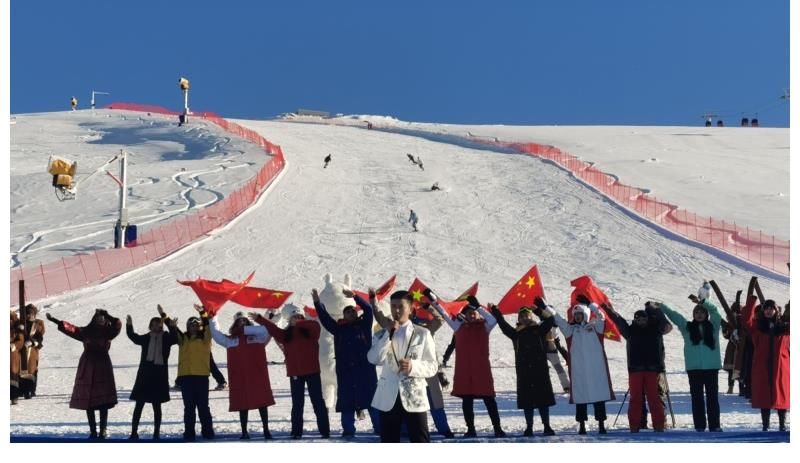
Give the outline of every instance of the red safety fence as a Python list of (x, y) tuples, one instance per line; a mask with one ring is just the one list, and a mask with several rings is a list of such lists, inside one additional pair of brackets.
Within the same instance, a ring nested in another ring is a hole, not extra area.
[(641, 189), (620, 183), (615, 177), (609, 175), (572, 155), (552, 146), (530, 143), (508, 143), (477, 138), (470, 139), (478, 143), (497, 145), (554, 162), (575, 175), (586, 183), (623, 206), (643, 217), (683, 237), (715, 248), (746, 261), (760, 266), (782, 275), (789, 275), (790, 242), (733, 222), (700, 216), (652, 196)]
[[(18, 280), (25, 279), (26, 302), (32, 301), (93, 285), (160, 259), (180, 249), (213, 230), (227, 224), (253, 204), (277, 176), (285, 166), (284, 156), (280, 146), (271, 143), (254, 131), (230, 122), (213, 113), (196, 113), (192, 116), (214, 123), (226, 131), (258, 145), (271, 157), (262, 167), (257, 174), (241, 187), (211, 206), (175, 217), (139, 234), (135, 243), (121, 249), (104, 249), (85, 254), (66, 257), (56, 261), (34, 265), (19, 266), (11, 270), (11, 305), (18, 305)], [(177, 116), (179, 113), (155, 106), (124, 103), (114, 103), (108, 108)]]

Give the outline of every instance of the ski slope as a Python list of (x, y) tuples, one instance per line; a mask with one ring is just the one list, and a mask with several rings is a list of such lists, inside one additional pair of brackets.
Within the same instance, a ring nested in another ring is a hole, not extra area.
[[(199, 119), (188, 126), (178, 127), (176, 118), (135, 112), (103, 110), (17, 115), (10, 131), (11, 201), (11, 265), (48, 263), (62, 257), (113, 246), (113, 227), (118, 218), (118, 186), (102, 172), (82, 180), (124, 149), (128, 152), (128, 199), (129, 223), (147, 227), (193, 209), (211, 206), (253, 176), (267, 159), (259, 148), (244, 140), (230, 136), (217, 126)], [(78, 194), (75, 200), (58, 202), (47, 169), (48, 159), (53, 154), (78, 162)], [(119, 177), (119, 164), (115, 162), (105, 167), (106, 171)]]
[[(572, 279), (587, 272), (628, 318), (648, 300), (661, 300), (688, 313), (691, 306), (685, 298), (706, 278), (715, 278), (727, 296), (746, 286), (750, 274), (693, 246), (671, 240), (639, 222), (556, 167), (529, 157), (474, 149), (424, 138), (338, 126), (235, 120), (281, 146), (289, 163), (280, 181), (273, 185), (262, 201), (225, 230), (168, 258), (95, 287), (42, 302), (54, 316), (83, 325), (98, 306), (119, 317), (132, 314), (137, 332), (143, 332), (158, 303), (182, 322), (193, 314), (194, 293), (174, 280), (201, 277), (239, 279), (256, 270), (253, 285), (294, 291), (293, 303), (310, 304), (310, 288), (320, 288), (325, 272), (337, 279), (350, 272), (357, 288), (377, 285), (396, 272), (399, 287), (406, 287), (417, 276), (448, 299), (456, 296), (475, 281), (480, 281), (479, 300), (495, 303), (532, 264), (538, 264), (548, 301), (565, 311)], [(48, 323), (41, 363), (38, 397), (11, 407), (11, 437), (84, 437), (87, 433), (84, 412), (67, 408), (81, 345), (59, 333)], [(667, 370), (678, 429), (661, 438), (644, 433), (637, 440), (704, 441), (710, 438), (693, 432), (681, 337), (676, 333), (665, 337)], [(511, 435), (521, 435), (525, 419), (515, 407), (514, 353), (510, 341), (496, 329), (491, 336), (491, 362), (504, 429)], [(140, 350), (122, 334), (111, 346), (120, 402), (109, 414), (111, 437), (127, 438), (133, 405), (127, 398), (136, 373)], [(760, 414), (737, 396), (720, 395), (725, 440), (759, 441)], [(610, 435), (598, 438), (590, 421), (590, 436), (577, 436), (573, 410), (566, 396), (559, 396), (550, 418), (558, 436), (548, 441), (629, 441), (625, 409)], [(269, 409), (272, 433), (280, 438), (289, 436), (290, 396), (284, 365), (270, 365), (270, 376), (277, 404)], [(627, 387), (624, 344), (606, 343), (616, 400), (608, 404), (609, 415), (615, 415)], [(239, 436), (238, 414), (228, 412), (227, 391), (209, 393), (217, 433)], [(165, 407), (162, 435), (177, 437), (183, 431), (181, 395), (175, 391)], [(460, 400), (447, 396), (446, 405), (451, 428), (456, 434), (465, 432)], [(789, 286), (761, 277), (765, 294), (783, 304), (789, 298)], [(481, 405), (476, 406), (477, 441), (485, 441), (492, 426)], [(12, 157), (12, 168), (34, 172), (44, 163), (20, 157)], [(208, 188), (219, 192), (233, 180), (221, 175), (207, 180)], [(451, 339), (446, 326), (435, 336), (439, 355)], [(305, 407), (307, 439), (314, 440), (314, 425), (310, 404)], [(420, 215), (419, 232), (414, 234), (407, 220), (411, 207)], [(146, 438), (151, 431), (151, 412), (145, 408), (140, 434)], [(60, 206), (41, 201), (34, 205), (64, 219)], [(404, 153), (419, 155), (424, 161), (425, 171), (410, 163)], [(233, 304), (222, 309), (221, 324), (226, 327), (235, 308)], [(283, 360), (279, 350), (272, 342), (267, 349), (268, 360)], [(141, 191), (152, 210), (139, 213), (155, 213), (158, 200)], [(334, 436), (341, 430), (337, 414), (330, 414)], [(758, 205), (758, 190), (740, 194)], [(224, 364), (225, 352), (215, 345), (215, 359)], [(177, 353), (171, 356), (171, 379), (176, 374)], [(768, 440), (788, 441), (788, 434), (774, 434)], [(678, 177), (675, 182), (659, 188), (683, 189)], [(333, 160), (326, 170), (321, 159), (330, 152)], [(438, 180), (444, 191), (430, 192), (430, 185)], [(11, 237), (24, 235), (12, 221)], [(373, 436), (363, 435), (359, 441), (377, 441)], [(12, 208), (26, 201), (12, 198)], [(366, 430), (367, 422), (358, 422), (359, 431)], [(724, 211), (738, 207), (725, 202)], [(736, 139), (727, 141), (735, 151)], [(724, 391), (724, 371), (719, 378)], [(537, 417), (534, 429), (542, 429)]]

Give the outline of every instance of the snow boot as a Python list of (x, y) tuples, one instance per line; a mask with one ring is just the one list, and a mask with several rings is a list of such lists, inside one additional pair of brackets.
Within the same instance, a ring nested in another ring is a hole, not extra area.
[(599, 434), (607, 434), (607, 432), (604, 425), (604, 421), (603, 420), (599, 420), (601, 421), (598, 421), (598, 430)]
[(477, 437), (477, 434), (475, 429), (473, 428), (475, 427), (468, 427), (468, 429), (466, 433), (465, 433), (463, 437), (466, 438), (473, 438)]
[(139, 436), (137, 432), (132, 432), (129, 437), (128, 440), (134, 441), (138, 441), (139, 440)]
[(531, 428), (526, 428), (524, 431), (523, 436), (526, 437), (533, 437), (533, 432)]
[(545, 426), (543, 433), (544, 436), (554, 436), (555, 434), (554, 430), (549, 426)]
[(786, 431), (786, 411), (784, 410), (778, 410), (779, 424), (779, 431), (784, 432)]
[(578, 434), (581, 435), (585, 435), (586, 433), (585, 425), (585, 421), (580, 421), (579, 424), (579, 429)]

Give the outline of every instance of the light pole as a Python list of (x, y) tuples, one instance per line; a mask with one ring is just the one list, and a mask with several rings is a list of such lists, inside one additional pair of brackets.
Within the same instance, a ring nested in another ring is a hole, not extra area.
[(104, 92), (92, 90), (91, 101), (91, 109), (94, 110), (95, 108), (95, 95), (110, 95), (110, 93), (108, 92)]
[(114, 177), (112, 174), (108, 173), (118, 184), (120, 188), (119, 203), (119, 217), (115, 226), (116, 236), (114, 248), (125, 248), (125, 233), (128, 226), (128, 211), (126, 206), (127, 200), (127, 153), (121, 149), (118, 157), (120, 165), (120, 174), (119, 178)]
[(179, 126), (188, 123), (188, 116), (190, 112), (189, 110), (188, 99), (190, 84), (189, 80), (184, 77), (179, 77), (179, 85), (183, 93), (184, 97), (184, 106), (183, 113), (180, 119)]

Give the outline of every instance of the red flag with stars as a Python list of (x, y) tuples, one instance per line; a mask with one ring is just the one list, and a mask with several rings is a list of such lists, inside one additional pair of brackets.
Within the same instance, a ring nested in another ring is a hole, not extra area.
[[(395, 285), (396, 275), (394, 275), (376, 290), (376, 299), (380, 301), (386, 297), (394, 288)], [(363, 299), (369, 301), (368, 293), (360, 291), (354, 291), (354, 293), (358, 295)]]
[(535, 297), (539, 297), (544, 298), (544, 292), (540, 276), (536, 265), (534, 265), (527, 273), (514, 284), (500, 301), (497, 306), (503, 314), (516, 314), (524, 306), (529, 307), (533, 306)]
[(214, 316), (225, 303), (233, 297), (240, 291), (247, 286), (254, 276), (253, 271), (243, 282), (239, 283), (228, 280), (216, 281), (201, 279), (190, 281), (177, 281), (183, 285), (190, 286), (197, 295), (209, 316)]
[(288, 291), (282, 291), (248, 286), (243, 288), (231, 298), (231, 301), (243, 306), (254, 308), (275, 309), (280, 308), (293, 293)]
[[(413, 306), (416, 311), (416, 317), (423, 319), (432, 319), (433, 317), (425, 310), (418, 310), (423, 304), (431, 302), (428, 298), (423, 295), (424, 291), (429, 287), (417, 278), (416, 278), (408, 290), (412, 294)], [(457, 315), (467, 303), (466, 298), (471, 295), (476, 297), (478, 289), (478, 284), (477, 282), (464, 292), (454, 301), (449, 301), (445, 300), (440, 297), (438, 302), (447, 313), (451, 315)]]
[[(586, 274), (571, 281), (570, 285), (574, 287), (570, 297), (570, 307), (567, 312), (567, 316), (568, 320), (572, 321), (572, 309), (577, 303), (577, 296), (582, 294), (592, 302), (598, 305), (605, 303), (610, 303), (610, 299), (596, 286), (591, 278)], [(620, 342), (622, 338), (619, 329), (602, 307), (600, 309), (605, 316), (605, 326), (603, 338), (613, 341)], [(597, 318), (592, 313), (591, 319)]]
[(317, 312), (315, 308), (314, 307), (304, 306), (304, 310), (307, 315), (313, 318), (318, 318)]

